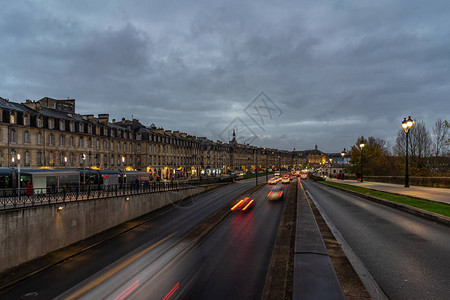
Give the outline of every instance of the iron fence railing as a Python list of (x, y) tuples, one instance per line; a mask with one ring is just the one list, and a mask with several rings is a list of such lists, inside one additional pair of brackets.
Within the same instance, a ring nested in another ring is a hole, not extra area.
[(71, 186), (40, 188), (0, 189), (0, 210), (28, 207), (47, 204), (89, 200), (108, 197), (119, 196), (127, 196), (136, 194), (162, 192), (167, 191), (173, 191), (197, 187), (201, 185), (205, 185), (230, 182), (229, 178), (210, 178), (207, 180), (183, 181), (170, 181), (164, 182), (160, 181), (156, 181), (137, 184), (121, 184), (104, 186), (98, 185)]

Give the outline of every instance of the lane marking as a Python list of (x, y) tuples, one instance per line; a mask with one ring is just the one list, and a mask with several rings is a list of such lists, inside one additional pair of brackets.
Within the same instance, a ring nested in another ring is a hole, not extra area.
[(127, 259), (103, 274), (97, 278), (89, 282), (81, 288), (77, 290), (68, 296), (64, 296), (65, 299), (77, 299), (86, 293), (91, 290), (122, 270), (129, 265), (161, 244), (170, 238), (174, 236), (177, 232), (175, 232), (170, 235), (164, 238), (147, 248), (132, 256)]

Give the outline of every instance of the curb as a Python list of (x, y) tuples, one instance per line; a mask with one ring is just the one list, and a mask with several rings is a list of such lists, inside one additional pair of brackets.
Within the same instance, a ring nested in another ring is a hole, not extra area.
[[(375, 202), (395, 208), (423, 218), (449, 226), (450, 226), (450, 218), (436, 213), (431, 212), (421, 209), (387, 200), (373, 196), (368, 195), (353, 191), (343, 188), (331, 185), (325, 185), (363, 198)], [(415, 197), (410, 197), (413, 198), (428, 201), (432, 200), (423, 199)], [(405, 194), (400, 196), (406, 196)], [(389, 194), (394, 194), (393, 192)], [(398, 193), (394, 195), (399, 195)], [(441, 201), (437, 203), (442, 203)]]

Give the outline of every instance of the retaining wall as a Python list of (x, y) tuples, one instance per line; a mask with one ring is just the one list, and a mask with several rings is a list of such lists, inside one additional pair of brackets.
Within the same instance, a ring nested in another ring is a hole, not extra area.
[[(21, 209), (0, 211), (0, 272), (46, 254), (50, 252), (87, 238), (93, 235), (120, 224), (185, 198), (218, 187), (212, 184), (183, 190), (138, 194), (127, 196), (110, 197), (91, 200), (44, 205)], [(62, 206), (62, 210), (57, 209)]]

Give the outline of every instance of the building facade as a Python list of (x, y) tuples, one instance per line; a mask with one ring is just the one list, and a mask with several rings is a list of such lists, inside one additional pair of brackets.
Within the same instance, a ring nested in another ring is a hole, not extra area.
[(83, 168), (145, 170), (157, 178), (168, 178), (210, 176), (216, 176), (227, 174), (234, 169), (246, 172), (254, 172), (269, 169), (275, 170), (297, 168), (323, 160), (323, 153), (307, 153), (300, 151), (289, 151), (257, 147), (246, 144), (239, 144), (234, 137), (230, 142), (213, 141), (205, 137), (198, 137), (177, 131), (165, 130), (154, 125), (145, 126), (135, 119), (129, 120), (123, 119), (119, 121), (109, 119), (109, 114), (90, 115), (82, 115), (75, 113), (75, 99), (59, 100), (46, 97), (36, 101), (27, 100), (23, 103), (16, 103), (0, 97), (0, 167), (17, 167), (19, 153), (21, 167), (34, 168)]

